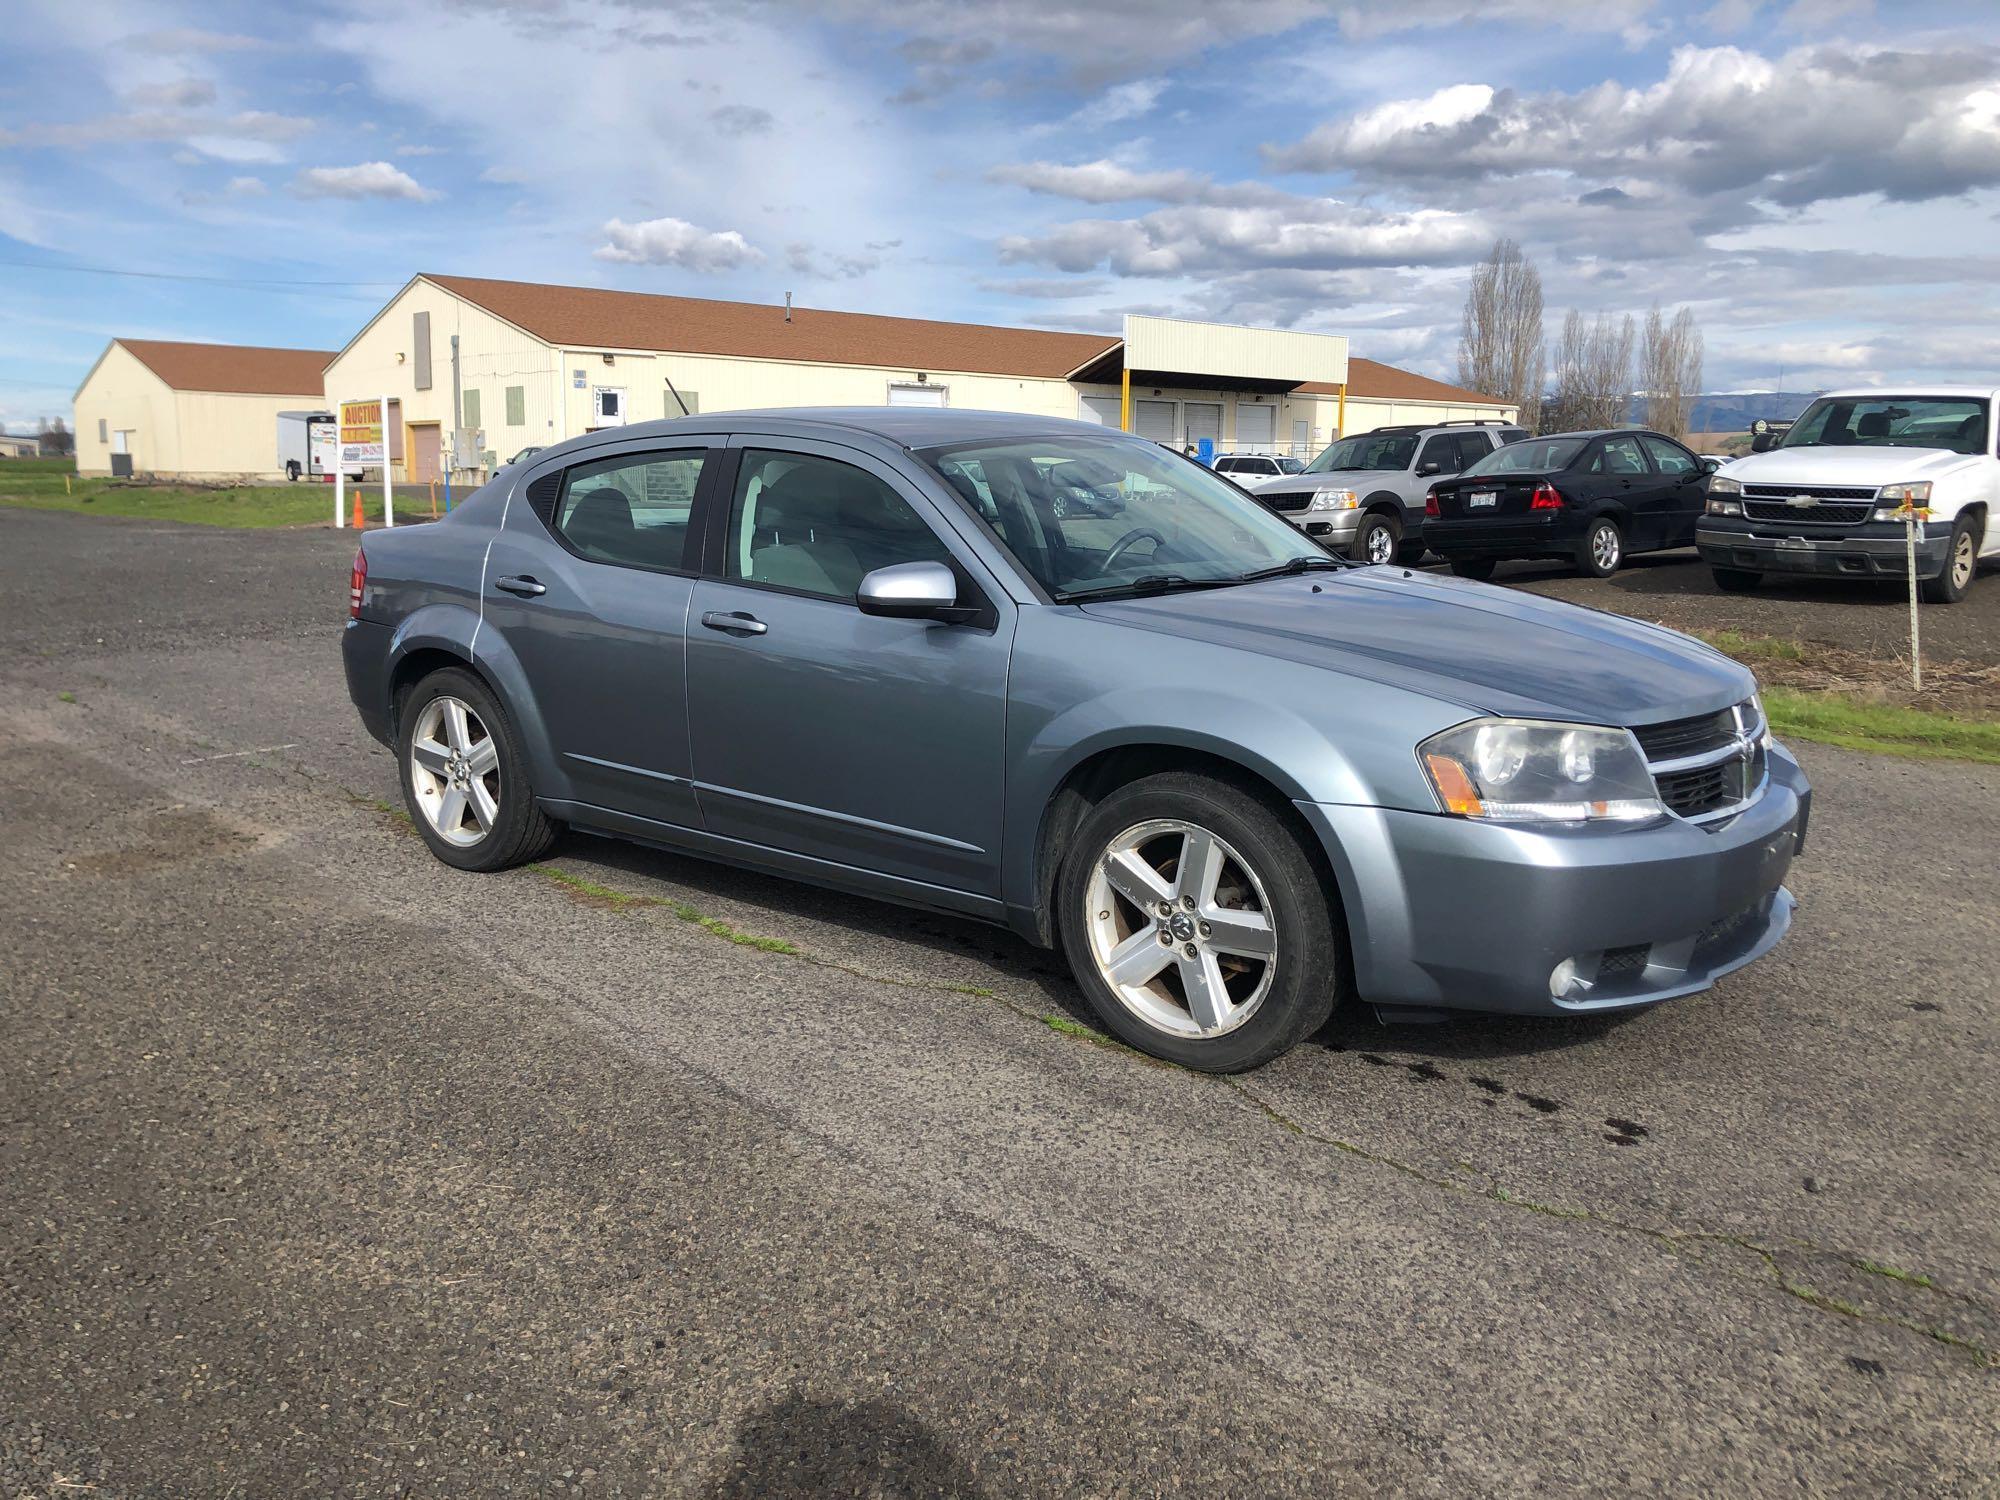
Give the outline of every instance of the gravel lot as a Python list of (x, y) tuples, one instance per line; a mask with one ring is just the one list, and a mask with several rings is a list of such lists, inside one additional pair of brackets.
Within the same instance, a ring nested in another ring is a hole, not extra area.
[[(2000, 1464), (2000, 1077), (1999, 770), (1803, 750), (1820, 792), (1792, 939), (1720, 989), (1617, 1024), (1498, 1021), (1393, 1029), (1347, 1015), (1282, 1062), (1241, 1081), (1197, 1077), (1063, 1032), (1080, 1003), (1057, 963), (1005, 934), (582, 837), (558, 846), (556, 869), (640, 899), (613, 903), (531, 870), (478, 878), (446, 871), (393, 815), (395, 768), (353, 721), (336, 655), (352, 539), (328, 532), (236, 533), (0, 510), (0, 830), (7, 853), (0, 947), (0, 1495), (1182, 1495), (1991, 1494)], [(1786, 633), (1718, 616), (1702, 569), (1649, 562), (1592, 599), (1670, 601), (1702, 622)], [(1815, 600), (1812, 629), (1895, 629), (1892, 610)], [(2000, 586), (1989, 579), (1948, 628), (1989, 650)], [(796, 947), (795, 954), (729, 943), (683, 910)]]

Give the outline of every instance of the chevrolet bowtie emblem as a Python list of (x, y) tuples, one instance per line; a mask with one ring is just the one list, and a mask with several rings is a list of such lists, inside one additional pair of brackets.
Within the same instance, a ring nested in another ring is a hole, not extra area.
[(1797, 508), (1811, 508), (1817, 505), (1817, 498), (1809, 494), (1799, 494), (1788, 497), (1785, 502), (1788, 507)]

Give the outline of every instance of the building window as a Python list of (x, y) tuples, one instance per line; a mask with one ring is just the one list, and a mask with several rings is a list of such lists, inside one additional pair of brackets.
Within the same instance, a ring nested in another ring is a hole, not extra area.
[(517, 427), (525, 424), (525, 415), (524, 386), (508, 386), (504, 392), (505, 416), (506, 424), (511, 427)]
[(593, 389), (593, 412), (595, 424), (599, 426), (622, 425), (626, 419), (622, 389), (598, 387)]
[(891, 406), (914, 406), (943, 408), (948, 405), (948, 387), (927, 383), (893, 383), (888, 387), (887, 404)]
[(468, 430), (477, 431), (481, 426), (481, 406), (480, 393), (477, 389), (464, 391), (462, 397), (463, 426)]
[(413, 377), (414, 388), (419, 391), (431, 389), (433, 382), (431, 340), (431, 320), (429, 311), (417, 311), (413, 313), (412, 335), (414, 356)]

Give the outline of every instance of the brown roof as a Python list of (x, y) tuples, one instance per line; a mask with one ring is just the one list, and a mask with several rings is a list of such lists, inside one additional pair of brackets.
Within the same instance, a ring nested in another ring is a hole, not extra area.
[(178, 390), (306, 397), (317, 403), (324, 400), (324, 369), (334, 356), (331, 351), (225, 345), (121, 338), (117, 341), (172, 388)]
[(1119, 343), (1117, 336), (1082, 334), (795, 308), (788, 323), (782, 306), (451, 276), (426, 276), (428, 280), (480, 306), (549, 343), (565, 347), (638, 349), (909, 369), (1059, 378)]
[[(1491, 405), (1512, 404), (1495, 397), (1484, 395), (1365, 358), (1349, 357), (1348, 394), (1353, 397)], [(1338, 386), (1314, 381), (1297, 387), (1301, 393), (1337, 395)]]

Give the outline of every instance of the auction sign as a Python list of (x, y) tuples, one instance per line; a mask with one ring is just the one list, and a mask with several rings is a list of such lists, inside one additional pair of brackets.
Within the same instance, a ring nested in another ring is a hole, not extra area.
[(382, 467), (387, 460), (382, 400), (374, 400), (339, 402), (340, 460), (343, 467), (354, 468)]

